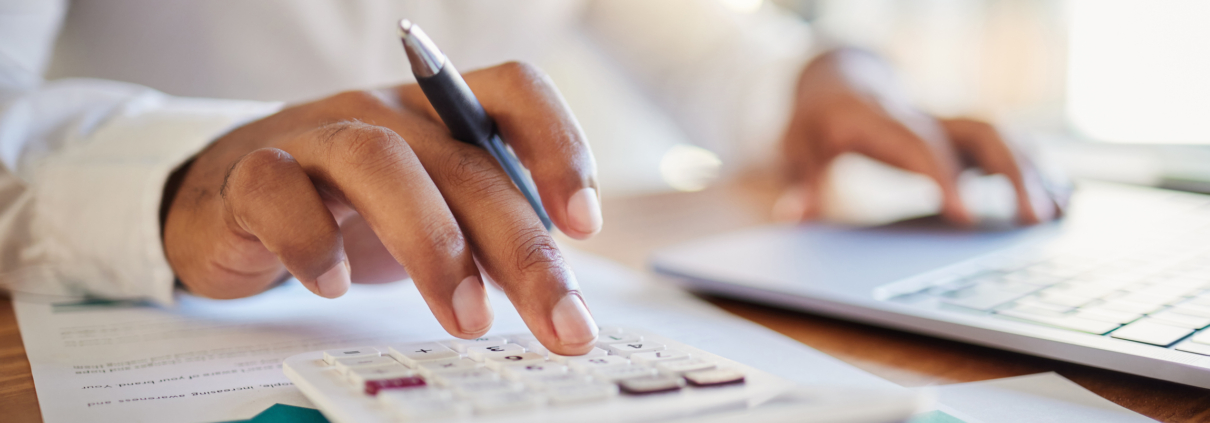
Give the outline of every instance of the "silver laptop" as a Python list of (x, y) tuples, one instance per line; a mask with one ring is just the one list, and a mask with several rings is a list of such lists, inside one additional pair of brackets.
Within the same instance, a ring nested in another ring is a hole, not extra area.
[(1063, 221), (1027, 228), (976, 231), (951, 228), (930, 218), (865, 229), (847, 228), (816, 224), (765, 227), (690, 242), (658, 251), (652, 258), (653, 268), (695, 291), (749, 300), (1186, 384), (1210, 389), (1210, 292), (1210, 196), (1131, 186), (1095, 183), (1081, 184)]

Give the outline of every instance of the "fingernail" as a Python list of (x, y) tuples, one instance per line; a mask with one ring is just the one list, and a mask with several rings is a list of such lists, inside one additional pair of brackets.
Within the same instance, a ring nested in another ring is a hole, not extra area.
[(466, 333), (478, 333), (489, 327), (492, 321), (493, 315), (483, 284), (479, 277), (471, 275), (464, 279), (456, 288), (453, 294), (452, 302), (455, 315), (461, 330)]
[(799, 187), (791, 187), (782, 193), (775, 202), (772, 211), (772, 217), (776, 222), (789, 223), (797, 223), (803, 220), (805, 216), (807, 207), (807, 199), (803, 188)]
[(317, 287), (320, 295), (327, 298), (336, 298), (345, 294), (348, 290), (351, 283), (350, 274), (350, 269), (348, 260), (344, 260), (317, 278)]
[(598, 328), (580, 296), (574, 293), (569, 293), (557, 303), (552, 312), (552, 319), (555, 331), (561, 343), (566, 346), (580, 346), (594, 341), (598, 333)]
[(584, 237), (595, 234), (600, 231), (603, 221), (599, 202), (596, 189), (589, 187), (580, 190), (573, 194), (568, 203), (567, 210), (569, 221), (571, 228), (579, 232)]

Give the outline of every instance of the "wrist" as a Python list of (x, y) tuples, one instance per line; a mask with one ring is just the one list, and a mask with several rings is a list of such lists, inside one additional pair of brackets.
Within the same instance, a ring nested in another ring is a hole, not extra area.
[(196, 156), (187, 160), (179, 166), (170, 174), (165, 183), (159, 211), (159, 219), (161, 240), (163, 240), (168, 214), (188, 171), (196, 160)]

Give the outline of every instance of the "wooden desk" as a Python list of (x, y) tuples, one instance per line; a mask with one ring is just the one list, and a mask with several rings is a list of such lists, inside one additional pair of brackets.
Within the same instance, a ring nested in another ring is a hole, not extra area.
[[(776, 309), (718, 298), (706, 299), (726, 310), (770, 328), (867, 371), (905, 386), (916, 386), (974, 381), (1054, 371), (1108, 399), (1150, 417), (1167, 422), (1210, 422), (1210, 391), (1126, 374), (906, 333), (804, 313)], [(572, 246), (608, 257), (636, 269), (644, 270), (647, 253), (654, 249), (709, 234), (718, 233), (767, 222), (769, 207), (774, 199), (775, 189), (767, 180), (754, 179), (697, 193), (664, 194), (640, 197), (608, 199), (604, 200), (605, 230), (591, 241), (568, 241)], [(0, 413), (0, 420), (8, 422), (40, 421), (32, 379), (10, 302), (4, 298), (0, 303)]]

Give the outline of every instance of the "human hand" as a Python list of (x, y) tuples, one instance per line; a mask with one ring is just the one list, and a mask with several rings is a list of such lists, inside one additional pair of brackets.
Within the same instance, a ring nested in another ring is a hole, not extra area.
[[(546, 346), (558, 354), (581, 354), (592, 348), (598, 330), (562, 254), (524, 197), (486, 150), (452, 139), (417, 85), (412, 84), (369, 92), (348, 92), (286, 109), (224, 135), (178, 172), (179, 185), (165, 188), (164, 246), (168, 260), (182, 284), (194, 294), (215, 298), (240, 298), (260, 293), (292, 275), (314, 293), (331, 299), (344, 295), (351, 282), (368, 283), (394, 281), (410, 276), (439, 322), (452, 335), (463, 338), (479, 337), (490, 328), (493, 317), (479, 269), (502, 287), (534, 335)], [(464, 78), (533, 177), (545, 208), (557, 227), (573, 238), (588, 238), (601, 229), (595, 163), (579, 125), (551, 81), (539, 70), (526, 64), (510, 63), (464, 74)]]
[(783, 141), (783, 147), (793, 184), (779, 202), (779, 215), (800, 220), (818, 218), (822, 211), (828, 165), (839, 155), (850, 152), (857, 153), (902, 169), (922, 174), (936, 181), (942, 194), (941, 215), (955, 224), (966, 226), (976, 223), (960, 197), (957, 182), (958, 175), (966, 167), (977, 167), (990, 174), (1002, 174), (1011, 182), (1016, 196), (1018, 221), (1023, 224), (1033, 224), (1057, 218), (1067, 200), (1067, 191), (1049, 188), (1028, 157), (990, 124), (970, 119), (937, 119), (914, 108), (898, 86), (888, 65), (870, 53), (845, 49), (827, 53), (812, 61), (802, 72), (797, 89), (795, 110)]

